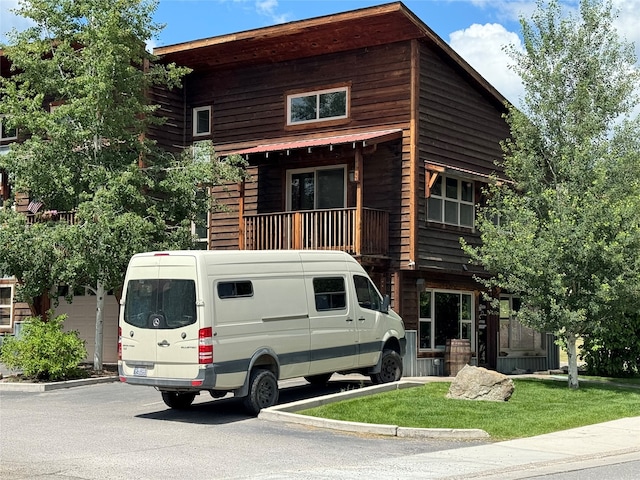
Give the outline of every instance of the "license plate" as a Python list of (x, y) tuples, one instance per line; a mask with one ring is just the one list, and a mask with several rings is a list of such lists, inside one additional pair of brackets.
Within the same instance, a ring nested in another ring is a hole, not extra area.
[(145, 367), (134, 367), (134, 376), (142, 376), (146, 377), (147, 375), (147, 368)]

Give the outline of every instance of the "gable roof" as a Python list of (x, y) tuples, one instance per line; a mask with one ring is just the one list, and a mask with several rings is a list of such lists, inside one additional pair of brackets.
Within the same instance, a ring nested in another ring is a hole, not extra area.
[(274, 63), (415, 39), (420, 39), (430, 43), (442, 56), (502, 106), (506, 99), (444, 41), (401, 2), (396, 2), (378, 6), (251, 30), (155, 48), (154, 53), (169, 62), (199, 70), (211, 68), (224, 68)]

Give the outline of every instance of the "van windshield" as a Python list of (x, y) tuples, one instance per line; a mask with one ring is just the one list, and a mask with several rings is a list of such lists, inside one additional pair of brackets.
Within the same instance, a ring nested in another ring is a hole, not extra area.
[(158, 279), (145, 279), (143, 280), (130, 280), (127, 286), (124, 316), (124, 322), (137, 327), (152, 329), (173, 329), (196, 323), (196, 305), (195, 284), (194, 280)]

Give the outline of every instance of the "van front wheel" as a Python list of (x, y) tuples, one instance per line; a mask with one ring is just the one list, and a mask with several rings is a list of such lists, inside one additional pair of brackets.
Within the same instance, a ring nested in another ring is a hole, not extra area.
[(278, 386), (276, 377), (270, 370), (258, 369), (251, 372), (249, 383), (249, 393), (244, 399), (244, 405), (248, 412), (253, 415), (257, 415), (262, 409), (275, 405), (278, 399)]
[(162, 398), (165, 404), (169, 407), (175, 409), (184, 409), (189, 408), (194, 400), (196, 393), (186, 393), (170, 392), (162, 391)]
[(382, 352), (381, 369), (379, 373), (372, 374), (370, 377), (374, 384), (380, 384), (398, 381), (402, 376), (402, 371), (403, 367), (402, 363), (402, 359), (396, 351), (392, 350), (385, 350)]

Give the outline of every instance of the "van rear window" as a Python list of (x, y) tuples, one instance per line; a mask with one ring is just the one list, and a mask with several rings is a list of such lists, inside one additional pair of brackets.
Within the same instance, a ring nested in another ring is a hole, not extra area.
[(152, 329), (174, 329), (196, 323), (196, 303), (195, 284), (194, 280), (162, 279), (146, 279), (144, 280), (130, 280), (127, 286), (124, 316), (125, 322), (136, 327)]

